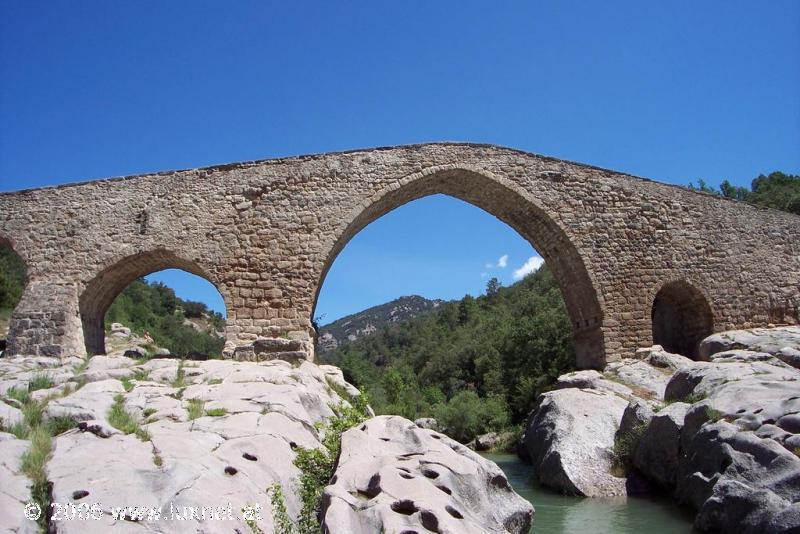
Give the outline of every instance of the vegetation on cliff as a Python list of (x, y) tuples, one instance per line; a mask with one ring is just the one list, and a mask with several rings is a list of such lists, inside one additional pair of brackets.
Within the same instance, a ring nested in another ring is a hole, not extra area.
[(224, 329), (224, 318), (219, 314), (210, 310), (203, 303), (184, 300), (178, 297), (172, 289), (159, 282), (148, 282), (142, 278), (133, 282), (118, 295), (107, 312), (105, 321), (107, 329), (114, 322), (122, 323), (140, 336), (149, 333), (156, 345), (169, 349), (172, 354), (181, 356), (194, 352), (215, 356), (220, 356), (224, 343), (224, 338), (214, 333)]
[(0, 315), (9, 315), (20, 299), (25, 284), (26, 278), (25, 266), (21, 259), (10, 249), (6, 247), (0, 246)]
[(766, 176), (760, 175), (752, 181), (751, 188), (730, 185), (728, 180), (723, 181), (720, 185), (718, 190), (707, 185), (704, 180), (700, 179), (697, 186), (690, 184), (690, 188), (726, 197), (749, 202), (763, 206), (777, 209), (800, 215), (800, 176), (787, 174), (777, 171)]
[(489, 281), (486, 295), (476, 298), (467, 295), (462, 300), (441, 304), (436, 311), (399, 323), (385, 325), (374, 334), (343, 345), (325, 356), (325, 362), (341, 367), (346, 379), (367, 393), (376, 412), (380, 414), (396, 414), (412, 419), (433, 416), (457, 439), (466, 441), (481, 433), (505, 428), (523, 422), (538, 396), (560, 375), (573, 369), (574, 361), (570, 324), (560, 290), (548, 269), (544, 267), (509, 288), (500, 287), (496, 280)]

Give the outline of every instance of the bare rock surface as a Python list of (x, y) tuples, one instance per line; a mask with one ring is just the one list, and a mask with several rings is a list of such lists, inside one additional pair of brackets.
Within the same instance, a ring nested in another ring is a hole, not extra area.
[(496, 465), (451, 439), (434, 431), (421, 428), (409, 420), (396, 416), (378, 416), (343, 434), (341, 453), (333, 483), (326, 488), (323, 500), (323, 531), (333, 534), (341, 533), (352, 534), (418, 532), (463, 533), (528, 533), (534, 511), (529, 503), (514, 493), (502, 471)]
[[(699, 353), (700, 359), (707, 360), (711, 355), (730, 350), (743, 349), (771, 354), (780, 358), (781, 353), (787, 355), (787, 360), (796, 361), (797, 351), (800, 347), (800, 326), (785, 326), (772, 328), (760, 328), (726, 331), (709, 336), (702, 341), (699, 347)], [(788, 347), (789, 351), (785, 351)]]
[(695, 524), (699, 529), (739, 533), (800, 532), (800, 458), (771, 439), (758, 437), (755, 433), (742, 431), (738, 426), (724, 421), (704, 425), (689, 441), (678, 472), (676, 493), (679, 498), (699, 509)]
[(649, 423), (638, 441), (633, 458), (634, 465), (651, 480), (666, 488), (674, 487), (676, 474), (681, 452), (681, 431), (686, 413), (691, 406), (684, 403), (673, 403), (652, 416)]
[(669, 369), (663, 370), (653, 366), (644, 361), (633, 359), (624, 359), (609, 363), (604, 370), (605, 375), (623, 383), (631, 389), (631, 394), (646, 399), (663, 399), (667, 383), (672, 373)]
[(595, 370), (583, 370), (581, 371), (576, 371), (559, 376), (554, 387), (558, 389), (576, 388), (583, 389), (589, 389), (608, 392), (624, 396), (631, 396), (633, 393), (630, 387), (625, 385), (608, 379), (601, 373)]
[[(77, 429), (55, 437), (52, 457), (46, 468), (56, 501), (71, 502), (73, 495), (84, 495), (83, 500), (103, 503), (103, 519), (82, 524), (67, 521), (55, 522), (58, 532), (105, 532), (110, 529), (126, 531), (174, 532), (174, 522), (163, 518), (174, 510), (184, 511), (194, 507), (231, 508), (233, 520), (188, 519), (180, 527), (206, 532), (250, 531), (241, 510), (259, 503), (261, 519), (254, 524), (266, 532), (271, 532), (273, 519), (266, 489), (277, 482), (284, 488), (287, 511), (295, 518), (301, 506), (296, 492), (299, 471), (293, 464), (296, 447), (320, 448), (317, 426), (333, 414), (331, 407), (344, 401), (328, 384), (343, 379), (337, 369), (324, 369), (307, 362), (297, 367), (280, 360), (256, 363), (215, 360), (182, 363), (175, 360), (151, 360), (138, 365), (132, 360), (119, 356), (115, 362), (111, 357), (88, 369), (90, 376), (104, 379), (88, 383), (78, 391), (48, 404), (48, 413), (67, 413), (83, 419), (93, 415)], [(122, 395), (124, 408), (137, 422), (142, 432), (124, 434), (110, 427), (104, 419), (116, 395)], [(161, 511), (161, 518), (114, 518), (114, 507), (137, 506)], [(99, 369), (108, 369), (115, 375), (126, 368), (133, 388), (126, 392), (118, 379), (104, 377)], [(102, 465), (102, 469), (86, 469), (94, 465)]]
[(614, 438), (628, 403), (625, 398), (613, 393), (589, 389), (568, 388), (552, 391), (541, 395), (537, 409), (532, 414), (523, 439), (533, 464), (536, 475), (543, 485), (564, 492), (587, 496), (613, 496), (626, 494), (626, 479), (612, 475)]
[(21, 470), (21, 457), (28, 450), (29, 441), (16, 439), (13, 435), (0, 432), (0, 482), (0, 525), (8, 532), (23, 534), (33, 534), (38, 532), (37, 524), (26, 519), (23, 514), (24, 506), (30, 499), (30, 482)]
[[(800, 442), (800, 372), (769, 352), (790, 339), (785, 328), (773, 335), (761, 330), (755, 336), (751, 330), (745, 335), (739, 332), (715, 335), (705, 347), (724, 347), (721, 352), (705, 355), (709, 361), (697, 362), (676, 372), (665, 391), (667, 400), (690, 399), (694, 404), (686, 410), (680, 434), (680, 454), (673, 487), (678, 498), (698, 509), (695, 525), (698, 529), (737, 533), (792, 532), (800, 530)], [(677, 429), (679, 421), (661, 421), (666, 430)], [(666, 482), (662, 474), (653, 474), (652, 463), (649, 470), (654, 479)], [(720, 340), (736, 340), (736, 348), (721, 344)], [(643, 463), (640, 467), (647, 473), (648, 469)], [(674, 443), (671, 437), (665, 442)]]

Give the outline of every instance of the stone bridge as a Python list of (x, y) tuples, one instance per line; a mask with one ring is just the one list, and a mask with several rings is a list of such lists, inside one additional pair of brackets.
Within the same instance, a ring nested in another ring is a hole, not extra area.
[(435, 193), (449, 194), (478, 206), (513, 227), (542, 254), (561, 287), (572, 323), (578, 366), (597, 367), (654, 342), (691, 356), (698, 340), (713, 331), (775, 323), (797, 323), (800, 304), (800, 217), (611, 171), (495, 146), (445, 143), (374, 149), (250, 162), (97, 181), (0, 194), (0, 243), (11, 247), (26, 262), (29, 279), (22, 298), (11, 319), (8, 352), (59, 356), (104, 352), (104, 314), (118, 293), (136, 278), (166, 268), (179, 268), (210, 280), (222, 294), (227, 309), (226, 354), (259, 338), (293, 338), (313, 357), (313, 310), (327, 270), (348, 241), (370, 222), (406, 202)]

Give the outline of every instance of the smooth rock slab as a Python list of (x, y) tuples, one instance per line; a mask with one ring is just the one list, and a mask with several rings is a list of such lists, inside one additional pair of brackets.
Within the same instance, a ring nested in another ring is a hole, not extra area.
[(30, 482), (21, 470), (21, 457), (29, 448), (29, 441), (16, 439), (12, 434), (0, 433), (0, 484), (0, 526), (7, 532), (22, 534), (33, 534), (39, 531), (36, 523), (25, 518), (23, 513), (25, 504), (30, 501)]
[(323, 531), (332, 534), (358, 534), (414, 532), (465, 533), (528, 533), (534, 512), (530, 504), (515, 493), (497, 465), (442, 434), (422, 428), (399, 416), (378, 416), (343, 434), (341, 455), (332, 484), (326, 487), (323, 499)]
[(614, 437), (629, 401), (615, 394), (592, 390), (571, 388), (552, 391), (541, 395), (538, 408), (533, 412), (523, 439), (534, 467), (534, 471), (542, 484), (562, 492), (593, 497), (600, 496), (617, 496), (626, 494), (626, 479), (612, 476)]
[[(742, 349), (767, 353), (776, 356), (786, 348), (800, 351), (800, 326), (787, 326), (772, 328), (758, 328), (742, 330), (733, 330), (714, 334), (706, 338), (700, 343), (699, 350), (700, 359), (707, 360), (715, 353), (737, 349)], [(788, 363), (795, 360), (795, 352), (786, 352)]]
[(769, 532), (800, 532), (800, 517), (797, 504), (800, 500), (800, 459), (772, 439), (760, 438), (751, 432), (743, 431), (737, 426), (724, 421), (704, 425), (688, 444), (679, 464), (676, 494), (683, 501), (699, 509), (694, 525), (704, 530), (716, 530), (746, 534), (761, 534)]
[(635, 466), (646, 476), (664, 488), (672, 488), (675, 484), (677, 468), (681, 452), (681, 430), (683, 426), (685, 416), (691, 405), (679, 402), (667, 406), (654, 415), (640, 438), (633, 458)]

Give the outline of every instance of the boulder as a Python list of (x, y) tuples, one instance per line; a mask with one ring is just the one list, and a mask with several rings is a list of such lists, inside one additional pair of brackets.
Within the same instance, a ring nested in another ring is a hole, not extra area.
[(700, 343), (698, 351), (700, 360), (709, 360), (711, 355), (728, 350), (741, 349), (768, 353), (775, 356), (785, 348), (800, 350), (800, 326), (786, 326), (771, 328), (759, 328), (728, 331), (714, 334), (706, 338)]
[(410, 421), (398, 416), (379, 416), (343, 433), (340, 458), (331, 484), (325, 488), (322, 509), (323, 531), (332, 534), (369, 534), (379, 532), (528, 533), (533, 515), (533, 506), (516, 494), (497, 465), (442, 434), (421, 428)]
[(667, 383), (671, 375), (671, 371), (666, 371), (653, 366), (642, 360), (630, 359), (624, 359), (609, 363), (604, 370), (604, 374), (615, 381), (624, 383), (631, 390), (631, 394), (647, 400), (659, 400), (663, 399)]
[(523, 439), (538, 478), (543, 485), (567, 493), (592, 497), (626, 495), (626, 479), (612, 476), (614, 438), (628, 401), (615, 394), (596, 390), (570, 388), (552, 391), (541, 395), (538, 406), (531, 416)]
[(112, 323), (110, 331), (112, 337), (125, 338), (131, 338), (131, 332), (130, 328), (128, 328), (119, 323)]
[(619, 395), (628, 396), (632, 396), (632, 390), (627, 386), (608, 379), (602, 374), (595, 370), (583, 370), (560, 375), (553, 386), (557, 389), (576, 388), (585, 389), (589, 389), (614, 393)]
[(488, 451), (496, 447), (502, 440), (502, 436), (496, 432), (491, 432), (478, 436), (474, 440), (474, 450), (479, 451)]
[(633, 456), (633, 462), (636, 468), (649, 479), (664, 488), (671, 488), (675, 486), (676, 473), (681, 452), (681, 431), (686, 413), (691, 405), (678, 402), (667, 406), (654, 415), (642, 433)]
[(654, 367), (669, 371), (670, 373), (691, 365), (694, 361), (682, 355), (670, 353), (664, 350), (662, 346), (658, 345), (654, 345), (651, 347), (638, 349), (635, 353), (634, 359), (642, 360)]
[(705, 398), (721, 386), (745, 380), (749, 383), (762, 382), (796, 382), (800, 377), (798, 371), (774, 358), (764, 361), (759, 354), (745, 351), (730, 351), (724, 356), (717, 354), (713, 362), (696, 362), (692, 365), (676, 372), (668, 382), (665, 392), (664, 400), (683, 400), (691, 397), (695, 399)]
[(759, 437), (751, 432), (743, 431), (737, 426), (725, 421), (716, 421), (705, 425), (689, 440), (680, 461), (677, 476), (676, 497), (698, 509), (695, 525), (698, 529), (749, 534), (772, 532), (800, 532), (800, 515), (797, 504), (800, 500), (800, 459), (772, 439)]
[(435, 418), (417, 418), (414, 422), (418, 427), (425, 429), (437, 431), (441, 431), (442, 430), (438, 422)]
[(623, 451), (617, 451), (632, 457), (635, 451), (641, 436), (652, 418), (654, 414), (652, 409), (641, 399), (632, 399), (629, 403), (624, 412), (618, 429), (615, 435), (615, 443), (617, 448), (622, 447)]

